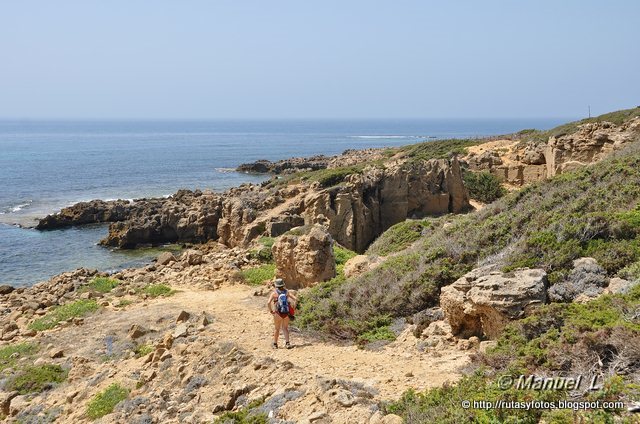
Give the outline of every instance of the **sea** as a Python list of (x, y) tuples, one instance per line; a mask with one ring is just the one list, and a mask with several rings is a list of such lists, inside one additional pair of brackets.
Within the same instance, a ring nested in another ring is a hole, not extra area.
[(182, 188), (221, 191), (245, 183), (259, 183), (269, 177), (235, 172), (236, 165), (261, 159), (276, 160), (294, 156), (333, 155), (348, 149), (395, 146), (440, 139), (478, 137), (510, 133), (526, 128), (549, 129), (567, 120), (559, 119), (450, 120), (281, 120), (251, 121), (245, 120), (213, 121), (44, 121), (24, 120), (0, 121), (0, 284), (28, 286), (63, 272), (83, 267), (109, 271), (148, 264), (162, 249), (117, 250), (98, 246), (97, 242), (108, 233), (107, 225), (92, 225), (59, 230), (39, 231), (28, 227), (35, 225), (37, 219), (80, 201), (95, 199), (129, 199), (167, 196)]

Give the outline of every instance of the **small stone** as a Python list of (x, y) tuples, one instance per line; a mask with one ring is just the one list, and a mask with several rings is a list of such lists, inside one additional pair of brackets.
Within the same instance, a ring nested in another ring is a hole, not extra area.
[(75, 390), (77, 391), (73, 391), (66, 395), (66, 402), (68, 403), (72, 403), (74, 399), (79, 393), (79, 391)]
[(128, 336), (132, 339), (136, 339), (141, 337), (147, 334), (148, 330), (141, 326), (137, 324), (133, 324), (130, 329), (128, 333)]
[(177, 323), (184, 322), (188, 321), (188, 320), (190, 317), (190, 313), (186, 312), (187, 311), (182, 310), (178, 316), (176, 320)]
[(52, 359), (59, 358), (63, 357), (64, 353), (62, 349), (57, 349), (55, 348), (49, 351), (49, 355)]
[(177, 326), (172, 335), (174, 339), (185, 336), (188, 334), (188, 328), (186, 324), (182, 323)]
[(313, 413), (307, 417), (307, 419), (310, 423), (311, 422), (324, 418), (327, 414), (326, 412), (321, 410)]

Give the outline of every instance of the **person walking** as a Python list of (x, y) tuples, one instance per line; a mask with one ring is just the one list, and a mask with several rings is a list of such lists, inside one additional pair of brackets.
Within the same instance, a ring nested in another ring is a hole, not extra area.
[(286, 289), (284, 281), (279, 278), (274, 281), (275, 290), (271, 294), (268, 300), (267, 305), (268, 311), (274, 316), (274, 334), (272, 347), (277, 349), (280, 330), (282, 330), (285, 340), (285, 346), (288, 350), (292, 347), (290, 343), (289, 330), (290, 314), (297, 302), (297, 298)]

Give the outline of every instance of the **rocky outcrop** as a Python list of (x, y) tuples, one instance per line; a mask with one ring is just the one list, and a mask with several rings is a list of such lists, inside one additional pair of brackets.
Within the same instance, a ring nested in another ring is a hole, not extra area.
[(591, 122), (578, 125), (576, 130), (569, 134), (549, 137), (548, 142), (525, 142), (507, 139), (488, 142), (471, 148), (463, 159), (471, 171), (488, 171), (509, 185), (520, 186), (544, 179), (601, 160), (612, 152), (620, 149), (630, 143), (640, 140), (640, 118), (634, 118), (620, 125), (607, 122)]
[(276, 265), (276, 277), (284, 280), (288, 288), (295, 289), (306, 287), (318, 282), (329, 280), (336, 275), (335, 261), (333, 253), (333, 240), (323, 227), (319, 226), (303, 227), (291, 234), (286, 234), (279, 238), (272, 248), (274, 258)]
[(94, 200), (87, 202), (81, 202), (69, 207), (65, 207), (58, 213), (49, 215), (40, 220), (36, 228), (41, 230), (62, 228), (71, 226), (96, 223), (115, 222), (127, 219), (133, 209), (137, 207), (134, 203), (126, 200), (105, 201), (101, 200)]
[(334, 239), (340, 244), (352, 250), (362, 253), (377, 236), (393, 225), (406, 219), (431, 215), (463, 212), (469, 207), (468, 195), (464, 186), (458, 160), (434, 160), (400, 164), (383, 169), (372, 167), (365, 169), (362, 174), (356, 174), (349, 176), (344, 184), (310, 193), (304, 200), (304, 215), (306, 224), (319, 224), (325, 226)]
[(367, 272), (375, 268), (383, 262), (383, 259), (379, 257), (375, 257), (364, 255), (357, 255), (347, 261), (344, 265), (344, 274), (346, 278), (350, 278), (358, 276)]
[(342, 154), (333, 156), (318, 155), (309, 157), (299, 157), (280, 160), (275, 162), (264, 159), (249, 163), (239, 165), (236, 169), (238, 172), (255, 173), (289, 174), (302, 171), (308, 171), (349, 166), (371, 162), (382, 158), (384, 149), (371, 148), (367, 149), (347, 149)]
[(486, 266), (471, 271), (452, 284), (443, 288), (440, 297), (440, 305), (448, 322), (451, 326), (453, 334), (467, 338), (473, 336), (495, 338), (499, 335), (509, 321), (520, 318), (527, 314), (530, 309), (546, 302), (547, 277), (545, 271), (541, 269), (520, 269), (510, 273), (503, 273), (494, 270), (493, 266)]
[(547, 169), (547, 173), (549, 177), (601, 160), (613, 151), (621, 149), (624, 145), (640, 139), (640, 118), (636, 118), (618, 126), (609, 122), (596, 122), (579, 125), (577, 132), (557, 137), (550, 137), (544, 153)]
[(236, 170), (239, 172), (252, 173), (264, 173), (283, 174), (304, 171), (324, 169), (328, 167), (329, 162), (331, 158), (323, 155), (319, 155), (305, 158), (290, 158), (274, 162), (267, 160), (259, 160), (255, 162), (247, 163), (239, 165)]
[(103, 245), (124, 248), (133, 248), (142, 244), (156, 244), (176, 242), (203, 242), (217, 239), (217, 228), (222, 208), (220, 196), (210, 192), (205, 193), (198, 191), (180, 190), (174, 195), (166, 199), (149, 199), (137, 202), (136, 208), (131, 210), (126, 220), (112, 223), (109, 228), (109, 235), (99, 243)]

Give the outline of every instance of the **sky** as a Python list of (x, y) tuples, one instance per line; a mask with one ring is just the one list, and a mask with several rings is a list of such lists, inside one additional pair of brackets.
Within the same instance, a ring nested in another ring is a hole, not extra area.
[(0, 2), (0, 118), (55, 119), (208, 119), (505, 118), (584, 117), (590, 104), (593, 115), (640, 105), (640, 2), (636, 0), (437, 1), (425, 0), (325, 0), (321, 1), (247, 0), (168, 1), (160, 0), (78, 0), (40, 1), (23, 0)]

